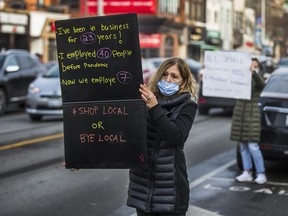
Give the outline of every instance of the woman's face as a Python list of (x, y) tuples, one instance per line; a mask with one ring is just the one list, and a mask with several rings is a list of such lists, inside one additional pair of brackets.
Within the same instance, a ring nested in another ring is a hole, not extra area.
[(173, 65), (168, 68), (167, 69), (162, 75), (161, 79), (166, 81), (169, 82), (180, 84), (183, 82), (183, 79), (177, 66), (175, 65)]
[(260, 67), (259, 69), (259, 65), (257, 61), (252, 61), (252, 65), (251, 65), (253, 72), (254, 70), (259, 71)]

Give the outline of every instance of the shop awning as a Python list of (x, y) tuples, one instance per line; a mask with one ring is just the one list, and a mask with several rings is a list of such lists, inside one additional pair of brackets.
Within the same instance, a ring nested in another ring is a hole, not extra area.
[(215, 45), (206, 44), (205, 41), (189, 41), (189, 45), (196, 46), (197, 46), (204, 50), (214, 50), (212, 51), (216, 50), (220, 50), (220, 47), (214, 46)]

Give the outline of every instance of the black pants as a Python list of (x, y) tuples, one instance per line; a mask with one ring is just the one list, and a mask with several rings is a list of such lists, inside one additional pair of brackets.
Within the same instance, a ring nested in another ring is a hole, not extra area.
[(166, 213), (146, 213), (142, 211), (137, 209), (136, 212), (137, 210), (137, 216), (184, 216), (187, 214), (185, 213), (180, 214)]

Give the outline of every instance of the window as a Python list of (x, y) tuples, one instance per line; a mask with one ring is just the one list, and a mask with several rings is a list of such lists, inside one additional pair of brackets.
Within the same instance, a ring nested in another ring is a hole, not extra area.
[[(185, 10), (189, 11), (189, 13), (188, 15), (186, 14), (189, 19), (202, 22), (204, 21), (204, 17), (203, 10), (204, 5), (203, 0), (187, 0), (185, 6)], [(187, 6), (188, 8), (188, 9), (186, 8)]]
[(173, 51), (173, 47), (174, 41), (172, 37), (171, 36), (167, 36), (169, 37), (166, 37), (165, 42), (165, 57), (170, 57), (174, 56)]
[(0, 70), (2, 68), (4, 63), (5, 57), (6, 56), (2, 55), (4, 56), (0, 55)]
[(30, 56), (24, 55), (21, 55), (17, 56), (17, 58), (19, 62), (20, 68), (23, 69), (27, 69), (32, 68), (35, 64), (31, 58)]
[(12, 57), (9, 57), (7, 62), (7, 66), (19, 66), (17, 61), (15, 57), (14, 56), (10, 56)]
[(242, 25), (243, 21), (243, 13), (237, 12), (236, 13), (235, 26), (234, 24), (235, 28), (235, 29), (242, 30), (243, 28), (243, 23)]
[(288, 89), (287, 85), (288, 81), (288, 77), (286, 76), (278, 76), (274, 75), (276, 76), (271, 76), (270, 80), (267, 83), (264, 89), (263, 88), (263, 93), (271, 92), (282, 93), (287, 94), (288, 93)]
[(162, 13), (177, 15), (178, 15), (179, 5), (179, 0), (160, 0), (159, 3), (159, 12)]
[(79, 2), (81, 1), (78, 0), (61, 0), (59, 3), (59, 5), (66, 5), (68, 6), (70, 10), (79, 10), (80, 8)]

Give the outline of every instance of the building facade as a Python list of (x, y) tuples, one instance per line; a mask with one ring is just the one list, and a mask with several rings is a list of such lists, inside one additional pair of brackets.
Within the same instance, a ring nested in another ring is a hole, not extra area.
[(20, 48), (29, 50), (33, 53), (42, 54), (44, 62), (56, 60), (56, 46), (54, 20), (92, 16), (117, 14), (122, 13), (137, 13), (138, 17), (140, 45), (142, 57), (146, 58), (153, 57), (166, 57), (177, 56), (185, 58), (192, 58), (202, 62), (205, 50), (244, 50), (253, 53), (264, 53), (269, 51), (273, 55), (279, 57), (287, 54), (287, 48), (285, 30), (285, 19), (284, 0), (275, 0), (271, 1), (265, 0), (25, 0), (2, 0), (0, 6), (0, 49)]

